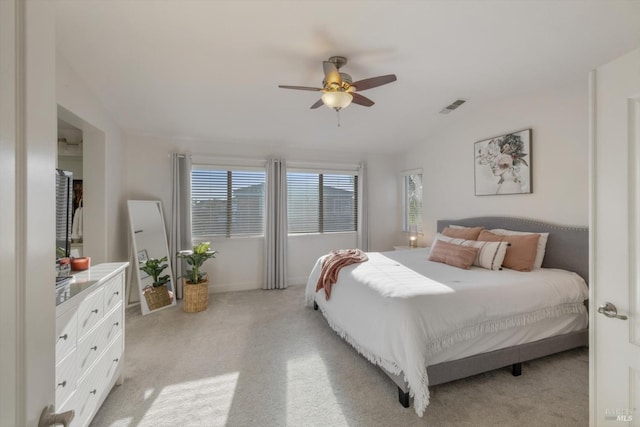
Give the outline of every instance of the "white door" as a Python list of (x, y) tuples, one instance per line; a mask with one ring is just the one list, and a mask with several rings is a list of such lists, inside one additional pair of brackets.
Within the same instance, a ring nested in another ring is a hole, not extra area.
[[(640, 426), (640, 49), (596, 69), (591, 75), (592, 103), (591, 127), (592, 133), (591, 211), (591, 279), (592, 293), (590, 311), (591, 323), (590, 368), (590, 426)], [(617, 308), (617, 316), (613, 309), (599, 308), (608, 302)]]
[(54, 283), (55, 238), (55, 197), (54, 176), (56, 145), (55, 68), (54, 19), (52, 3), (35, 0), (0, 0), (0, 270), (2, 274), (0, 300), (0, 426), (37, 426), (40, 415), (44, 407), (55, 402), (55, 289)]

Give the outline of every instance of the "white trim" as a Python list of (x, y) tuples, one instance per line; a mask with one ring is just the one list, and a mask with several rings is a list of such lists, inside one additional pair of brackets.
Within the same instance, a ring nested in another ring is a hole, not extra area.
[(596, 395), (597, 391), (595, 366), (597, 357), (595, 336), (596, 324), (595, 318), (596, 308), (596, 285), (595, 264), (594, 260), (595, 256), (596, 234), (596, 182), (595, 178), (596, 166), (596, 70), (592, 70), (589, 74), (589, 127), (588, 131), (589, 155), (589, 279), (589, 379), (589, 423), (590, 427), (595, 427), (596, 407)]
[(24, 299), (24, 292), (18, 282), (18, 252), (20, 242), (17, 238), (19, 232), (17, 226), (22, 217), (18, 215), (17, 196), (19, 185), (24, 186), (23, 178), (16, 175), (17, 163), (17, 152), (24, 144), (18, 144), (18, 137), (24, 137), (24, 132), (19, 129), (19, 121), (24, 124), (23, 109), (19, 106), (24, 103), (24, 85), (20, 84), (23, 75), (24, 57), (24, 34), (21, 30), (24, 25), (24, 6), (15, 1), (0, 1), (0, 63), (4, 64), (0, 76), (0, 86), (4, 95), (0, 98), (0, 173), (2, 177), (0, 181), (0, 234), (3, 238), (0, 242), (0, 269), (3, 273), (4, 286), (0, 306), (0, 402), (0, 425), (24, 425), (24, 364), (23, 317), (20, 310)]
[(423, 168), (417, 168), (415, 169), (414, 169), (402, 171), (400, 173), (401, 176), (406, 176), (418, 174), (423, 174)]
[(244, 172), (261, 172), (265, 173), (265, 164), (261, 165), (234, 165), (214, 163), (208, 164), (196, 163), (192, 163), (192, 170), (202, 170), (221, 171)]
[(26, 284), (25, 264), (24, 259), (27, 255), (26, 242), (28, 237), (26, 229), (27, 203), (25, 195), (28, 181), (27, 165), (26, 112), (27, 93), (26, 88), (26, 7), (25, 2), (18, 1), (16, 5), (16, 61), (15, 65), (16, 75), (16, 118), (16, 130), (15, 187), (17, 193), (15, 199), (15, 236), (16, 240), (15, 253), (16, 261), (15, 265), (16, 303), (16, 363), (16, 415), (17, 425), (21, 425), (26, 422), (27, 412), (26, 390), (28, 381), (27, 377), (25, 360), (27, 356), (26, 347), (26, 333), (25, 302), (26, 298), (24, 286), (18, 286), (22, 283)]
[(238, 291), (255, 290), (259, 290), (263, 289), (263, 283), (258, 281), (254, 282), (238, 282), (219, 284), (221, 283), (210, 283), (209, 288), (209, 294), (213, 294), (227, 292)]
[(266, 164), (266, 159), (231, 157), (222, 157), (213, 155), (199, 154), (191, 154), (192, 163), (195, 167), (197, 165), (199, 166), (210, 165), (219, 167), (232, 168), (239, 171), (238, 167), (246, 167), (265, 168)]
[(357, 176), (361, 165), (359, 164), (355, 164), (347, 163), (343, 164), (337, 163), (325, 163), (303, 162), (287, 162), (287, 172), (308, 172), (328, 174), (337, 173), (352, 173)]
[[(629, 175), (627, 179), (629, 184), (628, 204), (629, 208), (628, 226), (629, 244), (629, 314), (637, 313), (638, 301), (639, 296), (636, 292), (637, 284), (640, 279), (640, 265), (638, 265), (638, 261), (640, 253), (640, 233), (637, 220), (640, 214), (640, 199), (639, 195), (640, 187), (638, 183), (640, 175), (640, 94), (636, 94), (628, 99), (629, 111), (629, 146), (628, 165)], [(629, 342), (638, 345), (637, 333), (640, 326), (640, 320), (631, 314), (629, 324)]]

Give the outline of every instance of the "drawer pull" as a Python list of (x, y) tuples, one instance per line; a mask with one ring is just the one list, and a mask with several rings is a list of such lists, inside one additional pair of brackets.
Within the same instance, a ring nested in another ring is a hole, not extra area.
[(93, 310), (90, 312), (97, 314), (98, 313), (98, 309), (97, 308)]
[(119, 295), (119, 291), (116, 291), (112, 294), (116, 295)]
[(115, 326), (119, 326), (119, 322), (115, 322), (114, 325)]
[(112, 361), (115, 362), (117, 363), (119, 360), (119, 358), (116, 358)]
[(67, 340), (68, 336), (69, 335), (65, 333), (64, 335), (59, 336), (59, 339), (66, 340)]
[(90, 391), (90, 394), (94, 394), (94, 396), (97, 392), (97, 389), (94, 389)]
[(98, 349), (98, 347), (97, 346), (93, 346), (92, 348), (91, 346), (91, 350), (95, 350), (94, 351)]
[(56, 385), (63, 387), (66, 387), (67, 381), (65, 380), (61, 382)]

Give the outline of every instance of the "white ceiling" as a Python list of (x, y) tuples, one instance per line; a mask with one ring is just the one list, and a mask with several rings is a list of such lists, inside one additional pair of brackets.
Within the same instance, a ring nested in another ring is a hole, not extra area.
[[(104, 104), (124, 131), (243, 144), (265, 144), (371, 152), (393, 152), (425, 139), (435, 130), (456, 120), (464, 109), (584, 79), (589, 70), (640, 46), (640, 1), (621, 0), (577, 1), (211, 1), (163, 0), (147, 1), (56, 1), (56, 43), (58, 49)], [(308, 109), (318, 98), (318, 93), (279, 89), (278, 84), (320, 86), (323, 78), (321, 62), (334, 54), (346, 56), (350, 62), (342, 69), (356, 80), (395, 72), (399, 81), (362, 93), (377, 103), (372, 107), (350, 106), (341, 112), (341, 128), (337, 127), (336, 113), (328, 108)], [(459, 97), (470, 101), (457, 112), (444, 117), (437, 112)]]

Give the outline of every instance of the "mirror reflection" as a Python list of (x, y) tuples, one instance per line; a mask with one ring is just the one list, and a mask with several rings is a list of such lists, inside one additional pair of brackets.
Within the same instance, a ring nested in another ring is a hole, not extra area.
[(133, 278), (138, 284), (138, 289), (142, 314), (146, 314), (153, 311), (176, 305), (173, 276), (169, 260), (169, 255), (161, 201), (151, 201), (129, 200), (128, 206), (132, 240), (132, 252), (137, 262), (138, 269), (133, 262)]

